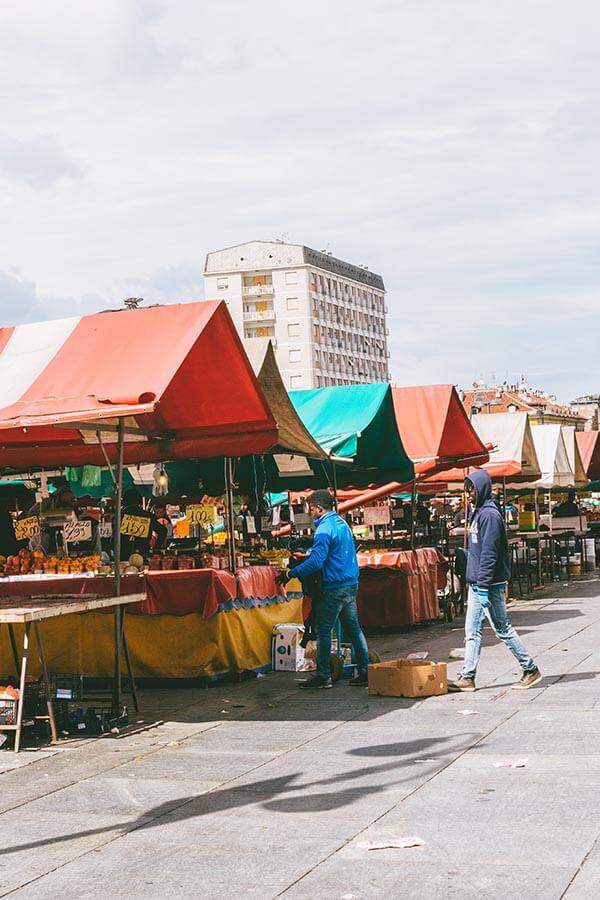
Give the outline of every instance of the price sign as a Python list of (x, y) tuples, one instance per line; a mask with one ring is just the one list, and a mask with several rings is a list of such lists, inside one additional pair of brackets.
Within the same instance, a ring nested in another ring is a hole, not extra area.
[(111, 522), (99, 523), (99, 533), (101, 539), (108, 539), (112, 538), (113, 532), (113, 527)]
[(186, 507), (186, 517), (191, 525), (198, 525), (202, 527), (207, 528), (215, 524), (217, 517), (217, 511), (214, 505), (205, 503), (199, 504), (191, 504)]
[(66, 522), (63, 529), (63, 536), (66, 543), (74, 543), (82, 541), (89, 541), (92, 537), (92, 525), (91, 521)]
[(135, 538), (148, 538), (150, 531), (151, 519), (148, 517), (129, 514), (124, 514), (120, 530), (120, 534)]
[(36, 516), (30, 516), (28, 517), (17, 520), (14, 525), (15, 537), (17, 541), (25, 540), (29, 540), (40, 533), (40, 527), (39, 518)]
[(368, 526), (383, 525), (388, 525), (390, 522), (390, 507), (386, 506), (379, 506), (375, 507), (365, 507), (364, 512), (364, 524)]

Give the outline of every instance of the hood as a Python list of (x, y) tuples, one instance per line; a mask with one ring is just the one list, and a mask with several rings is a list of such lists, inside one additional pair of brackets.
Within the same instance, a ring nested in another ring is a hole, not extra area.
[(476, 491), (476, 508), (478, 509), (482, 507), (486, 501), (491, 499), (492, 495), (492, 484), (491, 479), (487, 471), (482, 469), (478, 469), (469, 474), (469, 476), (464, 480), (472, 483)]

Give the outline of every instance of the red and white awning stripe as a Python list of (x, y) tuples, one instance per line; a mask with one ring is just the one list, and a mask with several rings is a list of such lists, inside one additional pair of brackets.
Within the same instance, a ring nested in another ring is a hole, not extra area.
[(251, 368), (225, 304), (217, 301), (118, 311), (0, 329), (0, 468), (105, 462), (96, 433), (99, 429), (106, 444), (115, 442), (115, 428), (119, 417), (126, 420), (126, 461), (135, 462), (189, 456), (234, 455), (264, 451), (277, 442), (277, 428)]

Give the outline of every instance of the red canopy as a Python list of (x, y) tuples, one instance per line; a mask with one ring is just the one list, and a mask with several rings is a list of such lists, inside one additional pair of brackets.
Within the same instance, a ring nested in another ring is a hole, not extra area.
[(263, 452), (278, 443), (278, 430), (223, 300), (98, 313), (94, 315), (0, 329), (0, 468), (27, 469), (31, 467), (106, 463), (96, 432), (100, 432), (111, 460), (115, 458), (117, 418), (126, 419), (125, 463), (222, 455), (240, 455)]
[(414, 463), (416, 474), (425, 476), (455, 467), (477, 466), (489, 460), (488, 451), (472, 426), (456, 391), (452, 385), (437, 385), (393, 388), (394, 408), (403, 444), (407, 453)]
[(582, 432), (575, 432), (575, 435), (582, 461), (585, 473), (590, 480), (594, 481), (600, 479), (600, 442), (598, 439), (600, 436), (600, 432), (596, 431), (584, 431)]

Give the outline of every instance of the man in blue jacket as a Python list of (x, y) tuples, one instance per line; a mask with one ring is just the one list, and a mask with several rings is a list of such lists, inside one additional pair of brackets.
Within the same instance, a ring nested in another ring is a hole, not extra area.
[(515, 689), (527, 689), (540, 682), (543, 677), (507, 618), (506, 607), (506, 590), (510, 575), (510, 558), (505, 524), (501, 513), (492, 498), (492, 488), (490, 476), (485, 470), (476, 470), (464, 481), (473, 512), (469, 523), (467, 568), (466, 577), (469, 587), (465, 632), (466, 637), (465, 658), (462, 673), (456, 682), (450, 684), (448, 689), (456, 691), (475, 691), (475, 677), (481, 649), (481, 638), (484, 616), (488, 619), (497, 636), (502, 640), (515, 656), (523, 671), (521, 679), (514, 685)]
[(323, 595), (317, 609), (317, 674), (310, 679), (299, 684), (300, 688), (309, 690), (330, 689), (333, 685), (331, 675), (331, 632), (339, 618), (353, 645), (358, 669), (357, 675), (348, 682), (354, 686), (366, 686), (368, 682), (369, 653), (366, 641), (358, 620), (356, 600), (359, 573), (354, 540), (348, 524), (334, 511), (334, 499), (327, 490), (318, 490), (313, 492), (309, 502), (311, 514), (314, 518), (315, 532), (311, 551), (306, 560), (289, 572), (284, 572), (277, 576), (277, 582), (285, 584), (292, 576), (302, 579), (318, 571), (322, 571)]

